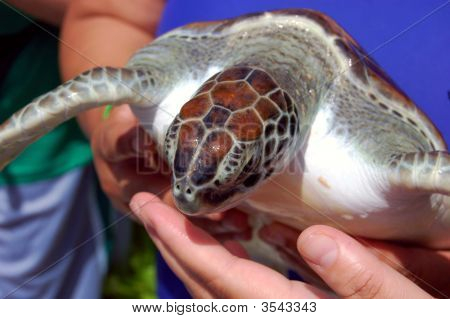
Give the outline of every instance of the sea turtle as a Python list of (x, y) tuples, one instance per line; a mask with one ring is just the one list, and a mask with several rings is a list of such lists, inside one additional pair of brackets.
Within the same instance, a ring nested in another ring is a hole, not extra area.
[[(238, 206), (260, 224), (273, 220), (301, 229), (313, 224), (328, 224), (355, 235), (378, 239), (408, 241), (434, 248), (450, 248), (450, 157), (443, 139), (431, 122), (346, 32), (326, 15), (310, 10), (284, 10), (250, 15), (222, 21), (190, 24), (163, 35), (136, 53), (125, 68), (97, 67), (84, 73), (36, 99), (0, 127), (0, 167), (4, 166), (32, 142), (62, 122), (87, 109), (101, 105), (128, 103), (149, 134), (157, 143), (161, 154), (172, 169), (173, 193), (176, 205), (186, 214), (203, 214)], [(249, 245), (254, 249), (265, 246), (253, 240)], [(275, 254), (262, 250), (260, 254), (275, 258)]]

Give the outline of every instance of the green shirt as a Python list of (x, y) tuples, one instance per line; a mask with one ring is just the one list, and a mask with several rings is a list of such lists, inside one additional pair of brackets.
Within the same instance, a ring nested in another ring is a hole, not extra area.
[[(1, 44), (0, 59), (7, 55), (11, 59), (6, 66), (1, 66), (8, 71), (2, 72), (3, 76), (0, 80), (0, 122), (4, 121), (16, 111), (27, 104), (34, 98), (56, 87), (60, 82), (58, 67), (58, 41), (47, 33), (36, 28), (23, 37), (24, 30), (30, 30), (33, 24), (6, 6), (0, 4), (0, 39), (7, 42)], [(32, 182), (49, 178), (60, 175), (74, 168), (87, 164), (91, 159), (90, 147), (79, 128), (75, 120), (70, 120), (55, 129), (30, 146), (0, 173), (0, 185)], [(15, 39), (19, 39), (21, 34), (26, 43), (21, 43)], [(11, 55), (11, 44), (16, 47), (15, 52)]]

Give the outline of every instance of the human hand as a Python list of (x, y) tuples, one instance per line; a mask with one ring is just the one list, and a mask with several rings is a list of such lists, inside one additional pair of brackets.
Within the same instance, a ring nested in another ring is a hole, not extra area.
[[(287, 226), (277, 223), (273, 223), (262, 228), (259, 234), (260, 238), (277, 249), (282, 257), (288, 262), (307, 263), (321, 279), (341, 297), (352, 298), (424, 298), (433, 296), (447, 298), (450, 294), (450, 279), (445, 275), (450, 269), (450, 251), (439, 251), (418, 247), (360, 238), (355, 239), (333, 228), (326, 226), (312, 226), (301, 233)], [(327, 246), (338, 246), (338, 256), (334, 263), (329, 261), (334, 256), (325, 254)], [(328, 241), (319, 242), (321, 238), (332, 239)]]
[(116, 208), (123, 212), (129, 211), (128, 204), (133, 194), (143, 191), (148, 191), (159, 194), (168, 189), (170, 180), (168, 175), (169, 171), (157, 153), (155, 144), (151, 142), (151, 138), (145, 138), (146, 134), (139, 124), (128, 105), (122, 105), (113, 108), (108, 118), (97, 124), (91, 135), (91, 146), (94, 158), (94, 164), (103, 190)]
[[(162, 203), (155, 195), (141, 193), (134, 197), (131, 204), (135, 214), (142, 222), (169, 265), (186, 285), (194, 297), (221, 298), (302, 298), (330, 297), (326, 293), (306, 283), (289, 280), (275, 271), (248, 259), (246, 253), (236, 241), (225, 241), (222, 245), (208, 234), (194, 225), (184, 215)], [(369, 249), (351, 237), (337, 230), (327, 226), (314, 226), (302, 232), (295, 245), (302, 256), (311, 267), (330, 287), (338, 296), (348, 298), (427, 298), (432, 297), (412, 281), (384, 262), (387, 258), (394, 264), (403, 260), (400, 251), (406, 252), (406, 248), (393, 249), (394, 245), (379, 243)], [(442, 274), (448, 272), (450, 259), (447, 253), (439, 252), (440, 262), (431, 265), (432, 270), (422, 279), (433, 284), (433, 279), (439, 278), (447, 282)], [(431, 262), (430, 255), (436, 253), (414, 247), (414, 252), (418, 252), (421, 259)]]
[(301, 282), (290, 281), (277, 272), (262, 265), (247, 259), (246, 251), (234, 240), (226, 240), (221, 244), (209, 234), (195, 225), (185, 216), (165, 204), (157, 197), (151, 194), (142, 193), (134, 196), (131, 206), (135, 214), (142, 222), (166, 261), (172, 269), (184, 283), (194, 297), (213, 298), (303, 298), (325, 297), (324, 293), (309, 285)]

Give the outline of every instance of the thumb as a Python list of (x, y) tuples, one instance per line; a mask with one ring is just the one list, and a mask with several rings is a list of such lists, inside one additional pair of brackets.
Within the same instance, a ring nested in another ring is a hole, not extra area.
[(408, 279), (380, 260), (356, 240), (336, 229), (326, 226), (313, 226), (302, 232), (298, 240), (297, 247), (301, 255), (313, 270), (340, 296), (346, 298), (428, 298), (432, 297)]

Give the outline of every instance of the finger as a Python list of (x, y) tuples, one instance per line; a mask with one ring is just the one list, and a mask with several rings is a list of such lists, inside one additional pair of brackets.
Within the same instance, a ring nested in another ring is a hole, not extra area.
[(286, 225), (274, 222), (261, 228), (258, 234), (261, 239), (276, 249), (281, 257), (289, 267), (299, 275), (304, 281), (312, 284), (317, 287), (325, 289), (327, 286), (319, 276), (313, 271), (311, 269), (305, 261), (300, 255), (297, 248), (297, 242), (300, 232), (300, 231)]
[(167, 206), (150, 194), (141, 193), (134, 196), (131, 205), (132, 209), (146, 226), (151, 236), (162, 243), (161, 247), (176, 260), (178, 264), (198, 282), (209, 291), (214, 292), (214, 297), (253, 298), (312, 298), (324, 295), (323, 293), (308, 285), (300, 282), (291, 282), (280, 274), (266, 267), (251, 261), (236, 257), (204, 231), (190, 223), (188, 219), (177, 211)]
[(302, 232), (297, 243), (299, 252), (314, 271), (340, 296), (346, 298), (430, 298), (431, 296), (392, 268), (381, 261), (353, 238), (333, 228), (326, 226), (313, 226)]
[[(171, 254), (169, 252), (164, 243), (163, 243), (156, 237), (152, 237), (152, 239), (156, 247), (157, 247), (163, 258), (170, 267), (171, 269), (184, 284), (187, 289), (193, 298), (206, 298), (210, 299), (215, 297), (204, 287), (191, 275), (181, 266), (176, 258)], [(147, 227), (145, 228), (149, 231)]]
[(165, 189), (169, 188), (170, 183), (168, 179), (158, 174), (149, 174), (141, 175), (135, 164), (135, 159), (114, 163), (105, 162), (102, 158), (94, 158), (94, 163), (100, 182), (101, 188), (119, 211), (124, 212), (129, 211), (129, 205), (132, 195), (144, 191), (149, 191), (158, 193)]
[[(182, 281), (185, 285), (192, 297), (197, 298), (214, 298), (215, 296), (205, 287), (195, 279), (195, 276), (190, 275), (179, 263), (177, 259), (170, 254), (165, 244), (160, 241), (157, 236), (152, 238), (152, 239), (155, 244), (158, 248), (165, 261), (169, 264), (172, 270)], [(248, 258), (248, 255), (244, 248), (236, 241), (225, 241), (223, 244), (226, 249), (232, 254), (238, 257), (243, 258)]]
[(439, 251), (423, 248), (377, 241), (363, 239), (361, 243), (381, 260), (386, 263), (436, 297), (449, 298), (450, 292), (450, 276), (442, 276), (442, 274), (447, 272), (450, 267), (450, 251)]

